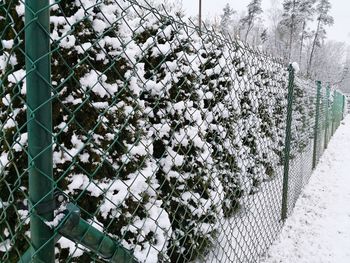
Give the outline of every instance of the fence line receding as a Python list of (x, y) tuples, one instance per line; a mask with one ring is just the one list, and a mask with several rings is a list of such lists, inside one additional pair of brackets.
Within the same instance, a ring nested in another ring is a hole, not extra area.
[(257, 262), (278, 235), (284, 220), (291, 212), (297, 199), (344, 116), (345, 96), (332, 86), (299, 77), (293, 66), (288, 67), (279, 60), (247, 46), (239, 40), (227, 39), (207, 29), (201, 31), (181, 20), (176, 12), (129, 0), (65, 1), (4, 0), (0, 4), (0, 252), (1, 262), (242, 262)]

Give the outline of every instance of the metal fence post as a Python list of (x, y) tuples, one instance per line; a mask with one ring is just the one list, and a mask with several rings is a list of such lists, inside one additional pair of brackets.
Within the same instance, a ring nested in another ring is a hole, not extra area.
[(289, 170), (290, 153), (291, 135), (292, 114), (293, 106), (293, 99), (294, 85), (295, 73), (294, 69), (291, 64), (289, 67), (289, 72), (288, 95), (287, 116), (285, 144), (284, 153), (284, 173), (283, 178), (282, 201), (282, 207), (281, 216), (283, 221), (287, 218), (287, 214), (288, 206), (287, 208), (288, 196), (288, 192)]
[(342, 105), (342, 115), (341, 119), (343, 120), (344, 119), (345, 105), (345, 95), (342, 95), (343, 102)]
[(340, 95), (337, 91), (336, 93), (336, 119), (335, 132), (338, 129), (339, 125), (340, 110), (340, 106), (339, 95)]
[(50, 67), (49, 8), (49, 0), (25, 0), (25, 39), (27, 98), (28, 140), (29, 164), (29, 193), (30, 215), (31, 249), (31, 262), (37, 263), (41, 262), (50, 263), (54, 263), (54, 242), (53, 231), (42, 220), (52, 221), (53, 217), (54, 202), (53, 197), (52, 160), (52, 116)]
[(344, 119), (344, 115), (345, 101), (345, 97), (343, 94), (343, 101), (342, 114), (342, 119)]
[(325, 142), (324, 140), (325, 149), (327, 149), (328, 145), (328, 139), (329, 123), (329, 113), (328, 115), (329, 109), (329, 100), (330, 92), (330, 88), (331, 87), (327, 86), (326, 91), (326, 100), (325, 105), (326, 109), (325, 116), (326, 114), (325, 125)]
[(333, 98), (332, 113), (332, 135), (333, 137), (335, 131), (335, 127), (336, 111), (336, 99), (337, 95), (336, 97), (337, 94), (335, 90), (334, 90), (333, 94)]
[(316, 81), (317, 88), (316, 107), (315, 121), (314, 136), (313, 155), (313, 164), (312, 166), (313, 170), (316, 166), (317, 158), (317, 146), (318, 148), (317, 142), (318, 138), (319, 120), (320, 103), (321, 93), (321, 83), (320, 81)]
[(338, 101), (337, 116), (338, 116), (337, 119), (337, 128), (335, 129), (338, 129), (341, 123), (342, 117), (342, 108), (343, 102), (342, 95), (339, 91), (338, 93)]
[(334, 134), (338, 128), (339, 120), (339, 94), (340, 93), (336, 92), (336, 98), (335, 113), (335, 121)]
[[(72, 203), (68, 203), (64, 212), (65, 215), (57, 229), (59, 234), (55, 236), (56, 242), (62, 236), (67, 238), (70, 240), (87, 248), (100, 256), (110, 263), (137, 263), (133, 256), (131, 251), (124, 248), (119, 241), (113, 239), (105, 233), (95, 228), (88, 222), (81, 218), (80, 208)], [(31, 256), (31, 251), (27, 250), (18, 263), (28, 263), (32, 262), (30, 258)]]

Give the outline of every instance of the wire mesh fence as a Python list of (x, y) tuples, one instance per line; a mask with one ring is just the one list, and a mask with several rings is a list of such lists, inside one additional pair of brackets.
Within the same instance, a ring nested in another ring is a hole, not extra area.
[(331, 88), (296, 76), (293, 66), (288, 68), (279, 61), (236, 40), (227, 39), (205, 28), (202, 33), (181, 20), (178, 13), (142, 2), (116, 0), (78, 1), (30, 1), (9, 0), (0, 2), (0, 98), (0, 173), (0, 262), (257, 262), (280, 232), (285, 214), (290, 214), (302, 189), (343, 117), (345, 105), (344, 95)]

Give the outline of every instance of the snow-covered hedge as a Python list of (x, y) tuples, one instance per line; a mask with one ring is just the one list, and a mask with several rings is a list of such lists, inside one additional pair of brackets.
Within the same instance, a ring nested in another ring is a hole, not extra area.
[[(299, 153), (303, 152), (305, 148), (309, 145), (314, 137), (314, 131), (316, 107), (316, 102), (317, 90), (316, 83), (302, 78), (296, 78), (294, 84), (293, 111), (292, 133), (292, 137), (291, 158), (293, 158)], [(321, 120), (325, 115), (322, 111), (323, 107), (324, 109), (323, 99), (320, 100), (320, 125), (325, 124)], [(324, 98), (326, 94), (322, 94)], [(324, 93), (324, 88), (321, 92)]]
[[(52, 64), (54, 143), (54, 177), (59, 189), (68, 194), (82, 209), (84, 217), (134, 251), (135, 257), (142, 262), (187, 262), (206, 255), (220, 229), (219, 218), (232, 216), (239, 208), (240, 197), (256, 193), (260, 183), (273, 178), (281, 163), (284, 140), (284, 124), (288, 73), (283, 65), (265, 55), (246, 47), (240, 42), (233, 42), (211, 33), (199, 36), (195, 30), (168, 17), (122, 0), (76, 1), (61, 1), (51, 7)], [(14, 34), (23, 28), (23, 4), (19, 1), (7, 1), (13, 23), (4, 30), (0, 58), (1, 93), (0, 116), (2, 132), (0, 148), (0, 209), (4, 224), (0, 225), (0, 245), (8, 244), (11, 249), (7, 254), (0, 249), (1, 259), (15, 261), (28, 247), (27, 192), (27, 175), (21, 172), (26, 168), (26, 122), (24, 57), (17, 45), (23, 49), (23, 34), (15, 38)], [(89, 256), (63, 238), (58, 243), (57, 258), (63, 262), (69, 254), (78, 262), (88, 262)], [(0, 13), (0, 24), (8, 24), (8, 15)]]

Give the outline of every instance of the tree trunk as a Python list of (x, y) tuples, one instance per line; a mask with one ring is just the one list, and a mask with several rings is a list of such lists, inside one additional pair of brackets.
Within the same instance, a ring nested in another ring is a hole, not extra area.
[(311, 71), (310, 73), (313, 57), (316, 45), (316, 43), (319, 33), (321, 22), (319, 17), (318, 22), (317, 29), (315, 33), (314, 41), (313, 42), (311, 51), (309, 60), (307, 68), (307, 77), (310, 77)]
[(294, 29), (294, 24), (293, 26), (294, 20), (293, 22), (294, 18), (293, 19), (294, 15), (292, 15), (291, 27), (290, 36), (288, 48), (288, 58), (289, 62), (291, 62), (292, 48), (293, 41)]
[(306, 21), (304, 21), (303, 24), (302, 31), (301, 40), (299, 54), (299, 64), (301, 67), (302, 57), (303, 44), (305, 33)]
[(248, 24), (248, 27), (245, 35), (245, 39), (244, 41), (246, 44), (247, 40), (248, 35), (252, 28), (252, 22), (251, 20)]
[(202, 0), (199, 0), (199, 22), (198, 20), (199, 26), (199, 33), (201, 36), (202, 28)]
[(294, 21), (295, 13), (294, 15), (295, 9), (295, 0), (293, 2), (293, 6), (291, 20), (291, 25), (290, 30), (291, 28), (290, 35), (289, 44), (288, 51), (289, 49), (288, 54), (289, 52), (288, 57), (289, 62), (291, 62), (292, 48), (294, 32)]

